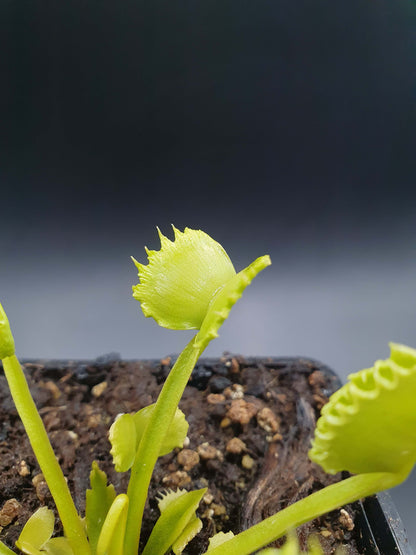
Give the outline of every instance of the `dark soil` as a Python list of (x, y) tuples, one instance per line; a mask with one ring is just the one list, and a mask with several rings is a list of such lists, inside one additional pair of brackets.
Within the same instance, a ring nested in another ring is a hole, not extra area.
[[(189, 422), (189, 441), (185, 447), (159, 459), (152, 482), (142, 536), (144, 542), (159, 514), (155, 498), (162, 488), (209, 489), (198, 510), (205, 527), (186, 549), (187, 555), (198, 555), (206, 550), (209, 536), (221, 530), (237, 532), (318, 489), (341, 478), (327, 475), (307, 458), (310, 439), (320, 410), (328, 397), (339, 385), (335, 376), (316, 362), (300, 359), (253, 359), (225, 356), (220, 359), (199, 361), (180, 404)], [(24, 364), (30, 387), (79, 510), (83, 514), (92, 460), (97, 460), (119, 493), (127, 489), (128, 473), (119, 474), (114, 471), (109, 453), (108, 429), (118, 413), (133, 412), (155, 401), (165, 378), (171, 367), (172, 360), (127, 362), (110, 356), (94, 362), (28, 362)], [(0, 374), (0, 511), (1, 539), (12, 548), (25, 521), (41, 505), (54, 506), (11, 399), (5, 378)], [(308, 534), (317, 533), (327, 553), (333, 553), (337, 546), (344, 545), (350, 554), (359, 553), (356, 542), (355, 507), (348, 506), (302, 527), (298, 532), (303, 545)]]

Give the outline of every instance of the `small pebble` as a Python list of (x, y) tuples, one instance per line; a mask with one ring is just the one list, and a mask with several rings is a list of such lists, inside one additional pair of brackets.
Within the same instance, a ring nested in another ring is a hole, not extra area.
[(233, 357), (230, 361), (229, 359), (225, 364), (226, 367), (230, 369), (230, 372), (234, 374), (238, 373), (240, 368), (239, 363), (237, 359)]
[(211, 503), (210, 507), (213, 511), (213, 513), (215, 516), (219, 516), (227, 514), (226, 513), (226, 509), (224, 505), (215, 503)]
[(30, 474), (30, 470), (25, 460), (23, 460), (19, 462), (18, 467), (18, 474), (23, 477), (27, 476)]
[(220, 460), (224, 459), (223, 458), (222, 454), (218, 449), (213, 446), (212, 446), (207, 442), (205, 442), (201, 444), (196, 448), (201, 459), (206, 460), (210, 460), (218, 458)]
[(207, 396), (207, 400), (208, 404), (210, 404), (214, 405), (219, 404), (225, 402), (225, 397), (223, 394), (219, 393), (211, 393)]
[(208, 491), (207, 492), (203, 497), (203, 500), (205, 504), (210, 505), (212, 502), (214, 498), (213, 494)]
[(248, 470), (251, 470), (253, 467), (255, 463), (254, 459), (247, 454), (245, 454), (242, 458), (241, 465), (242, 463), (242, 467)]
[(98, 414), (92, 414), (88, 419), (88, 427), (91, 428), (95, 428), (101, 424), (102, 422), (101, 414), (97, 413)]
[(0, 526), (3, 527), (8, 526), (14, 519), (18, 517), (21, 507), (20, 503), (13, 497), (5, 502), (3, 506), (0, 511)]
[(238, 362), (236, 358), (232, 358), (231, 361), (231, 365), (230, 369), (231, 373), (237, 374), (239, 372), (240, 368), (239, 362)]
[(235, 454), (239, 454), (246, 450), (246, 445), (240, 438), (236, 437), (235, 437), (231, 439), (227, 442), (226, 449), (227, 453)]
[(265, 431), (270, 433), (274, 433), (278, 432), (279, 428), (279, 423), (275, 415), (272, 410), (268, 407), (263, 407), (257, 414), (257, 421), (260, 427), (264, 429)]
[(39, 500), (43, 503), (44, 503), (46, 498), (49, 493), (49, 489), (47, 484), (42, 473), (35, 475), (32, 481), (33, 485), (34, 485), (36, 490), (36, 494)]
[(230, 387), (226, 387), (224, 390), (224, 395), (229, 398), (232, 399), (242, 399), (244, 396), (244, 389), (242, 385), (240, 384), (234, 384)]
[(339, 519), (338, 519), (340, 523), (346, 530), (351, 531), (354, 529), (354, 524), (353, 520), (351, 516), (345, 509), (341, 509)]
[(329, 530), (325, 529), (320, 532), (320, 533), (323, 537), (327, 538), (331, 536), (331, 532)]
[(243, 399), (234, 399), (231, 404), (226, 416), (232, 421), (244, 425), (249, 423), (252, 418), (256, 415), (258, 408), (252, 403), (248, 402)]
[(197, 452), (190, 449), (184, 449), (178, 453), (177, 458), (178, 463), (183, 467), (186, 472), (196, 466), (200, 461), (200, 457)]
[(34, 476), (32, 480), (32, 484), (36, 487), (40, 482), (45, 481), (44, 477), (42, 473), (39, 473)]
[(178, 470), (178, 471), (172, 473), (162, 479), (163, 484), (167, 487), (174, 487), (178, 488), (183, 487), (191, 482), (191, 479), (187, 472)]
[(227, 417), (226, 417), (222, 419), (220, 425), (221, 428), (225, 428), (231, 425), (231, 420)]
[(91, 392), (93, 396), (97, 398), (101, 396), (104, 392), (107, 389), (108, 385), (106, 381), (102, 381), (104, 382), (99, 383), (92, 387), (92, 388)]
[(321, 371), (317, 370), (315, 370), (315, 371), (311, 373), (308, 379), (309, 384), (314, 387), (317, 387), (321, 389), (327, 386), (327, 380), (326, 380), (324, 375)]

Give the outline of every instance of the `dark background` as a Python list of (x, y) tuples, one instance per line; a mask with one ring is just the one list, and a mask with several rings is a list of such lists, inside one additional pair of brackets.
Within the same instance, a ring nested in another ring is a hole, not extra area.
[[(131, 285), (137, 281), (130, 254), (145, 262), (143, 247), (158, 248), (156, 224), (170, 236), (170, 224), (203, 229), (224, 245), (239, 270), (261, 254), (270, 253), (273, 263), (249, 289), (206, 354), (218, 356), (225, 350), (256, 355), (307, 355), (327, 363), (343, 376), (372, 364), (375, 359), (387, 357), (389, 339), (416, 346), (415, 176), (416, 116), (416, 6), (412, 0), (334, 0), (181, 1), (2, 1), (0, 7), (1, 74), (0, 169), (0, 293), (14, 330), (18, 354), (22, 357), (92, 358), (114, 350), (127, 358), (159, 357), (181, 350), (189, 334), (163, 330), (144, 318), (131, 295)], [(416, 476), (392, 494), (416, 546), (414, 497)]]

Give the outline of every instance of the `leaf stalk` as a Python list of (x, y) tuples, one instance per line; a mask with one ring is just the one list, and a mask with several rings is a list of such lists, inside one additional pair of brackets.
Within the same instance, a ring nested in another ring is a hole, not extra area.
[(404, 479), (403, 473), (392, 473), (381, 472), (356, 475), (326, 487), (296, 502), (275, 514), (242, 532), (215, 548), (209, 550), (209, 555), (248, 555), (265, 546), (285, 535), (288, 531), (331, 511), (380, 491), (393, 487)]
[(140, 443), (131, 472), (127, 494), (130, 500), (127, 520), (124, 550), (124, 555), (137, 555), (140, 538), (140, 531), (148, 489), (155, 464), (158, 457), (163, 440), (169, 425), (173, 418), (181, 397), (196, 363), (203, 350), (195, 347), (195, 338), (193, 338), (179, 356), (168, 376), (160, 393), (149, 421)]
[(31, 395), (24, 373), (16, 356), (13, 355), (2, 359), (4, 371), (14, 403), (24, 426), (40, 468), (47, 483), (55, 503), (64, 528), (65, 533), (75, 553), (86, 555), (90, 554), (90, 549), (81, 520), (77, 512), (64, 476), (51, 445), (42, 420)]

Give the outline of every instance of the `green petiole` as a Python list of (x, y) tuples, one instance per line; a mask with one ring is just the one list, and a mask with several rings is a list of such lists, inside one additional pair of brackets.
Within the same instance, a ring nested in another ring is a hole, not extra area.
[[(155, 464), (160, 452), (161, 446), (197, 360), (211, 340), (218, 335), (217, 331), (227, 317), (232, 307), (255, 276), (272, 262), (268, 256), (259, 257), (248, 267), (236, 274), (231, 262), (222, 247), (202, 232), (196, 232), (187, 229), (182, 233), (175, 229), (176, 242), (172, 243), (159, 232), (162, 248), (160, 252), (148, 251), (149, 266), (145, 267), (135, 261), (142, 282), (133, 288), (135, 298), (141, 301), (146, 316), (152, 316), (166, 327), (177, 329), (191, 329), (198, 327), (200, 331), (188, 344), (175, 363), (159, 395), (152, 414), (139, 445), (132, 468), (127, 494), (130, 500), (127, 520), (124, 550), (124, 555), (137, 555), (140, 538), (140, 531), (148, 489)], [(195, 287), (194, 298), (189, 301), (184, 296), (184, 283), (188, 283), (195, 267), (200, 273), (193, 277), (187, 289)], [(217, 265), (221, 267), (221, 280), (213, 287), (213, 280), (204, 267), (211, 268)], [(167, 266), (172, 266), (175, 280), (168, 281)], [(166, 295), (165, 302), (161, 302), (160, 291), (164, 291)], [(200, 256), (200, 252), (207, 253), (206, 258)], [(176, 312), (180, 312), (180, 318), (176, 317)]]
[[(199, 330), (177, 359), (155, 403), (133, 414), (119, 415), (110, 430), (111, 453), (117, 472), (131, 471), (127, 494), (116, 495), (114, 487), (107, 484), (107, 477), (94, 462), (90, 478), (91, 488), (87, 493), (85, 528), (79, 516), (28, 387), (24, 373), (15, 355), (14, 342), (6, 316), (0, 304), (0, 357), (14, 402), (61, 518), (66, 538), (52, 537), (54, 520), (53, 512), (43, 507), (34, 513), (25, 526), (16, 545), (26, 553), (48, 552), (52, 555), (138, 555), (140, 532), (149, 485), (157, 458), (182, 445), (189, 427), (178, 405), (198, 359), (228, 316), (232, 307), (255, 276), (270, 264), (269, 256), (259, 257), (249, 266), (237, 274), (225, 250), (202, 231), (174, 229), (175, 241), (170, 241), (160, 233), (161, 251), (147, 251), (149, 262), (147, 266), (134, 261), (139, 271), (140, 283), (133, 287), (133, 296), (140, 302), (145, 315), (153, 317), (160, 325), (172, 329), (192, 329)], [(300, 525), (346, 504), (397, 485), (406, 479), (416, 461), (416, 413), (414, 401), (416, 393), (416, 350), (399, 344), (391, 344), (391, 358), (377, 361), (373, 367), (350, 376), (349, 382), (334, 394), (322, 410), (309, 453), (310, 459), (331, 474), (345, 470), (355, 475), (316, 492), (235, 536), (230, 532), (216, 534), (210, 541), (209, 555), (249, 555), (274, 541)], [(194, 492), (177, 491), (163, 494), (159, 502), (160, 516), (142, 553), (165, 553), (168, 548), (179, 554), (198, 532), (202, 524), (195, 511), (206, 490), (201, 489)], [(0, 555), (13, 555), (13, 551), (0, 541)]]
[(195, 347), (195, 338), (193, 338), (178, 358), (167, 379), (160, 393), (153, 412), (140, 443), (131, 472), (127, 494), (130, 500), (126, 528), (124, 551), (124, 555), (136, 555), (138, 551), (141, 524), (150, 481), (159, 452), (169, 424), (172, 420), (182, 394), (201, 351)]
[(15, 555), (15, 553), (10, 549), (2, 542), (0, 540), (0, 555)]
[(349, 376), (349, 381), (333, 395), (323, 408), (318, 422), (309, 456), (312, 461), (319, 463), (326, 472), (333, 474), (342, 470), (346, 470), (356, 475), (311, 494), (247, 530), (208, 550), (210, 555), (247, 555), (284, 535), (287, 531), (339, 507), (383, 490), (392, 488), (405, 480), (413, 468), (416, 458), (416, 413), (414, 401), (416, 389), (416, 350), (406, 346), (392, 343), (390, 357), (385, 360), (377, 360), (373, 367)]
[(82, 522), (77, 512), (64, 476), (55, 456), (44, 426), (31, 395), (27, 382), (17, 357), (13, 354), (2, 359), (4, 371), (14, 403), (21, 419), (42, 472), (53, 497), (67, 537), (75, 553), (88, 555), (90, 550)]
[(277, 513), (233, 537), (215, 548), (209, 549), (209, 555), (248, 555), (278, 539), (284, 535), (290, 530), (344, 505), (386, 489), (393, 487), (406, 478), (390, 473), (372, 473), (354, 476), (326, 487), (291, 505)]

